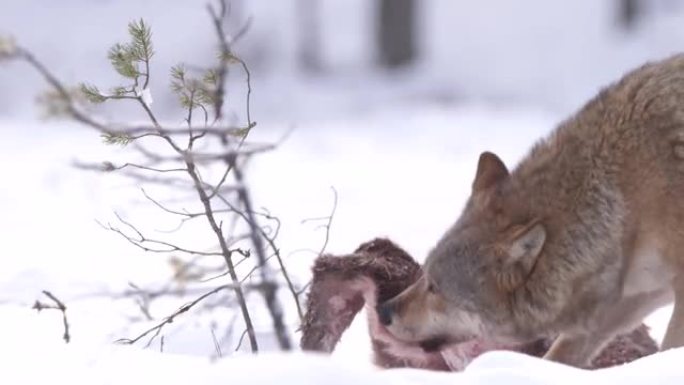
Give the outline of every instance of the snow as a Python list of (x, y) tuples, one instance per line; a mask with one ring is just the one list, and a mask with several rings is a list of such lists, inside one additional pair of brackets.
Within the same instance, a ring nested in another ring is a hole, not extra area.
[[(339, 358), (298, 352), (287, 354), (267, 352), (256, 356), (242, 355), (212, 360), (205, 357), (189, 356), (139, 349), (128, 346), (98, 346), (81, 344), (65, 345), (57, 342), (46, 333), (36, 334), (36, 319), (30, 320), (23, 329), (10, 331), (4, 326), (0, 334), (4, 346), (0, 350), (0, 361), (11, 364), (3, 365), (2, 382), (18, 385), (61, 383), (97, 385), (123, 384), (132, 385), (201, 383), (206, 385), (232, 383), (262, 385), (276, 381), (280, 383), (346, 385), (375, 385), (385, 383), (406, 385), (473, 384), (487, 385), (502, 384), (565, 384), (592, 383), (630, 385), (646, 385), (655, 382), (663, 385), (680, 384), (682, 380), (680, 364), (684, 356), (684, 349), (663, 352), (620, 367), (591, 371), (585, 371), (511, 352), (489, 352), (475, 359), (465, 371), (460, 373), (445, 373), (408, 369), (379, 370), (367, 365), (359, 365)], [(13, 316), (5, 310), (1, 314), (5, 320)]]
[[(11, 132), (13, 140), (0, 144), (0, 151), (14, 162), (3, 162), (0, 171), (19, 188), (0, 189), (1, 232), (12, 235), (3, 240), (10, 256), (0, 274), (0, 316), (4, 323), (0, 359), (13, 361), (11, 377), (35, 384), (63, 376), (89, 384), (123, 384), (167, 381), (171, 384), (199, 378), (209, 384), (228, 379), (258, 384), (276, 379), (310, 383), (333, 378), (335, 383), (391, 381), (401, 383), (441, 383), (458, 376), (460, 381), (487, 384), (505, 380), (523, 383), (558, 383), (558, 377), (565, 381), (630, 377), (635, 385), (653, 378), (631, 375), (646, 369), (629, 369), (591, 373), (577, 371), (509, 353), (483, 355), (463, 374), (443, 374), (403, 371), (378, 372), (372, 366), (364, 314), (359, 314), (331, 359), (306, 355), (245, 357), (241, 353), (209, 363), (213, 350), (207, 321), (184, 322), (166, 332), (165, 353), (158, 353), (158, 342), (146, 351), (138, 347), (112, 346), (111, 342), (144, 329), (152, 323), (130, 321), (135, 311), (130, 303), (89, 297), (86, 293), (119, 289), (126, 281), (147, 282), (167, 276), (164, 262), (132, 249), (130, 245), (94, 225), (93, 219), (111, 218), (111, 209), (133, 216), (127, 203), (137, 195), (137, 188), (124, 182), (69, 168), (72, 159), (99, 159), (122, 150), (101, 145), (97, 134), (62, 123), (0, 121), (0, 132)], [(441, 106), (429, 105), (406, 106), (399, 117), (390, 108), (361, 118), (316, 123), (316, 127), (301, 126), (278, 150), (254, 160), (249, 174), (255, 200), (283, 218), (281, 248), (287, 252), (306, 246), (316, 249), (324, 235), (313, 227), (300, 224), (301, 219), (329, 212), (333, 200), (328, 186), (334, 185), (340, 196), (328, 250), (341, 253), (374, 236), (388, 236), (399, 241), (412, 254), (423, 257), (440, 231), (454, 219), (465, 199), (479, 151), (486, 148), (496, 151), (511, 165), (523, 155), (527, 145), (552, 128), (555, 117), (544, 112), (521, 108), (493, 108), (479, 105)], [(38, 314), (28, 308), (44, 288), (61, 295), (68, 307), (74, 343), (63, 347), (59, 314), (46, 312)], [(306, 275), (314, 255), (299, 253), (287, 258), (288, 267), (299, 277)], [(669, 308), (649, 319), (657, 339), (662, 337)], [(134, 217), (151, 223), (166, 218), (137, 204)], [(670, 373), (660, 359), (650, 359), (650, 365), (665, 367), (650, 373)], [(153, 307), (157, 316), (168, 314), (174, 307)], [(390, 125), (394, 133), (390, 138), (378, 127)], [(26, 370), (38, 361), (45, 370)], [(341, 127), (358, 126), (365, 130), (345, 130)], [(40, 231), (41, 242), (35, 242), (36, 230)], [(425, 126), (420, 130), (413, 129), (419, 122)], [(267, 367), (268, 371), (248, 369)]]
[(148, 106), (151, 106), (153, 102), (153, 99), (151, 91), (149, 87), (148, 87), (141, 90), (139, 89), (136, 90), (136, 94), (141, 97), (142, 101)]
[(29, 385), (67, 382), (71, 384), (106, 385), (121, 384), (132, 385), (201, 383), (206, 385), (223, 384), (227, 381), (248, 385), (272, 384), (276, 380), (283, 383), (343, 385), (374, 385), (385, 383), (409, 385), (426, 384), (434, 385), (447, 384), (566, 384), (589, 383), (632, 385), (646, 385), (655, 382), (663, 385), (680, 384), (682, 380), (680, 363), (684, 356), (684, 349), (667, 351), (619, 367), (592, 371), (585, 371), (511, 352), (489, 352), (475, 359), (463, 373), (442, 373), (408, 369), (379, 370), (368, 364), (360, 364), (338, 356), (329, 357), (321, 355), (297, 352), (288, 354), (268, 352), (255, 356), (244, 354), (212, 360), (206, 357), (159, 352), (155, 350), (143, 350), (136, 347), (95, 343), (91, 341), (78, 341), (66, 346), (57, 337), (60, 329), (48, 327), (54, 320), (33, 316), (28, 309), (11, 306), (0, 307), (3, 327), (0, 331), (0, 362), (4, 362), (2, 374), (3, 382), (15, 385)]
[[(326, 0), (322, 3), (325, 74), (300, 74), (295, 67), (295, 1), (250, 0), (238, 19), (254, 15), (254, 25), (238, 50), (253, 67), (252, 114), (258, 122), (252, 139), (262, 142), (277, 140), (293, 129), (279, 149), (255, 158), (248, 171), (248, 182), (258, 206), (267, 208), (284, 222), (278, 243), (297, 282), (306, 282), (314, 253), (322, 244), (325, 232), (302, 219), (327, 215), (332, 208), (334, 186), (339, 199), (327, 251), (346, 254), (360, 243), (376, 236), (388, 236), (421, 260), (444, 229), (456, 218), (469, 192), (479, 152), (493, 150), (512, 167), (533, 143), (599, 88), (629, 68), (680, 49), (684, 13), (680, 7), (666, 8), (664, 0), (630, 35), (618, 34), (609, 19), (614, 12), (612, 2), (524, 0), (513, 5), (506, 1), (454, 2), (450, 0), (426, 0), (421, 19), (422, 59), (414, 69), (388, 74), (373, 69), (369, 1)], [(126, 149), (103, 145), (97, 133), (61, 121), (37, 121), (33, 96), (46, 87), (40, 78), (19, 64), (0, 65), (0, 149), (3, 184), (0, 188), (0, 230), (3, 252), (0, 274), (0, 383), (33, 384), (60, 382), (96, 384), (274, 383), (376, 384), (382, 382), (402, 384), (575, 384), (579, 382), (634, 384), (681, 384), (683, 350), (661, 353), (618, 368), (587, 372), (513, 353), (494, 352), (481, 355), (462, 373), (434, 373), (409, 369), (381, 371), (373, 367), (364, 311), (356, 318), (331, 357), (299, 353), (276, 355), (268, 318), (264, 316), (260, 298), (252, 298), (259, 337), (266, 352), (255, 356), (232, 351), (241, 330), (226, 334), (225, 357), (216, 360), (210, 329), (217, 326), (220, 338), (234, 314), (227, 310), (181, 318), (165, 330), (164, 353), (157, 339), (150, 347), (114, 345), (112, 341), (134, 335), (154, 323), (143, 320), (132, 301), (109, 298), (133, 283), (153, 286), (167, 281), (173, 274), (166, 259), (147, 255), (94, 222), (115, 222), (114, 212), (151, 231), (174, 228), (176, 221), (145, 202), (137, 185), (122, 178), (74, 169), (71, 162), (121, 159)], [(156, 51), (151, 86), (140, 92), (145, 102), (153, 105), (164, 119), (181, 124), (165, 75), (169, 66), (181, 61), (196, 65), (213, 58), (214, 42), (199, 38), (212, 32), (203, 7), (184, 0), (100, 1), (3, 0), (0, 5), (0, 35), (11, 32), (17, 43), (30, 48), (68, 82), (91, 81), (106, 90), (120, 81), (105, 62), (107, 46), (124, 39), (126, 22), (141, 15), (152, 24)], [(67, 304), (73, 343), (63, 344), (60, 313), (29, 309), (44, 288), (52, 291)], [(646, 319), (656, 340), (662, 339), (672, 307), (665, 307)], [(243, 75), (237, 70), (229, 89), (229, 101), (240, 107), (245, 88)], [(161, 318), (177, 308), (180, 300), (156, 301), (150, 311)], [(141, 117), (123, 104), (102, 113), (115, 118)], [(211, 243), (200, 226), (190, 229), (182, 241)], [(285, 317), (296, 341), (296, 320), (290, 311)], [(11, 48), (14, 40), (3, 40), (0, 52)], [(293, 308), (284, 294), (285, 309)]]

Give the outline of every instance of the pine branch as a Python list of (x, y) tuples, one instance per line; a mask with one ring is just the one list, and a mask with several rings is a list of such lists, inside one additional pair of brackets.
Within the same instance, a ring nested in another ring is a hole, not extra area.
[[(141, 164), (128, 162), (118, 165), (107, 162), (88, 168), (108, 172), (120, 170), (126, 175), (151, 182), (143, 177), (172, 173), (159, 179), (158, 183), (174, 187), (182, 174), (188, 179), (203, 209), (192, 213), (170, 209), (146, 195), (148, 199), (168, 213), (181, 216), (183, 221), (194, 218), (204, 218), (218, 243), (218, 251), (208, 251), (178, 246), (174, 243), (148, 237), (131, 224), (119, 218), (125, 231), (112, 226), (105, 226), (139, 248), (152, 252), (178, 252), (203, 256), (222, 256), (230, 282), (222, 287), (234, 292), (246, 328), (245, 333), (254, 352), (259, 349), (247, 302), (247, 294), (238, 277), (236, 267), (250, 255), (250, 251), (242, 250), (233, 240), (250, 241), (258, 258), (257, 269), (261, 275), (261, 282), (257, 287), (263, 296), (274, 323), (275, 330), (281, 349), (290, 349), (291, 345), (277, 294), (278, 285), (267, 264), (269, 257), (278, 258), (282, 273), (290, 289), (294, 294), (294, 287), (274, 242), (277, 231), (257, 224), (249, 192), (245, 186), (241, 170), (237, 165), (237, 159), (246, 159), (255, 154), (272, 149), (273, 145), (251, 146), (245, 140), (256, 123), (252, 121), (250, 107), (251, 89), (251, 75), (245, 62), (236, 55), (230, 46), (234, 41), (225, 34), (224, 25), (228, 14), (225, 0), (219, 0), (219, 10), (210, 7), (210, 12), (220, 44), (219, 64), (210, 69), (190, 72), (182, 64), (171, 69), (171, 90), (178, 96), (181, 106), (187, 110), (187, 127), (164, 127), (151, 108), (151, 98), (148, 88), (151, 74), (150, 61), (154, 54), (151, 29), (142, 19), (128, 24), (129, 42), (116, 44), (110, 48), (107, 55), (114, 70), (127, 80), (128, 84), (113, 87), (104, 92), (95, 84), (83, 83), (75, 91), (63, 85), (48, 69), (29, 52), (0, 38), (0, 58), (16, 58), (26, 61), (40, 73), (53, 88), (46, 98), (56, 112), (63, 112), (80, 122), (99, 131), (105, 143), (124, 146), (133, 143), (130, 148), (142, 155), (145, 163)], [(226, 90), (225, 85), (229, 65), (239, 64), (246, 77), (246, 122), (243, 127), (217, 126), (221, 119)], [(131, 100), (140, 105), (149, 119), (148, 125), (130, 125), (99, 122), (81, 108), (84, 102), (103, 103), (111, 100)], [(224, 232), (224, 215), (244, 217), (250, 230), (245, 236)], [(128, 342), (132, 343), (153, 332), (152, 340), (159, 335), (162, 327), (206, 297), (202, 295), (189, 306), (183, 306), (159, 325)], [(227, 167), (216, 185), (204, 181), (201, 174), (219, 161)], [(154, 152), (136, 140), (145, 137), (164, 140), (171, 149), (171, 155), (166, 152)], [(227, 202), (225, 194), (234, 194), (242, 210), (225, 209), (220, 202)], [(195, 128), (192, 117), (204, 113), (204, 125)], [(232, 170), (238, 186), (223, 186)], [(212, 125), (207, 124), (211, 108), (215, 114)], [(234, 252), (243, 255), (243, 259), (233, 260)], [(273, 250), (272, 256), (265, 256), (267, 246)], [(187, 147), (182, 142), (180, 136), (187, 137)], [(200, 139), (205, 146), (194, 146)], [(299, 315), (301, 310), (295, 294)]]

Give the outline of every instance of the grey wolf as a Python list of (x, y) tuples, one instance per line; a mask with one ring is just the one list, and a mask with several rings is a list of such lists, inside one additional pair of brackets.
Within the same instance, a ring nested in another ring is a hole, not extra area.
[(574, 115), (559, 124), (550, 135), (536, 143), (519, 164), (510, 171), (498, 156), (488, 151), (481, 154), (465, 209), (427, 255), (420, 280), (376, 308), (379, 321), (399, 340), (429, 344), (457, 343), (483, 337), (506, 344), (520, 344), (543, 338), (556, 338), (544, 358), (584, 368), (615, 335), (632, 330), (652, 311), (674, 301), (674, 308), (661, 349), (684, 346), (684, 55), (678, 55), (634, 69), (617, 82), (603, 89)]

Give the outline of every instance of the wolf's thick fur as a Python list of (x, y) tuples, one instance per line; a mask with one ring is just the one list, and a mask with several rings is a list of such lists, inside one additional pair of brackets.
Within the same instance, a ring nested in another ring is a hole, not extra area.
[(545, 357), (576, 366), (586, 366), (601, 347), (618, 333), (634, 328), (652, 311), (674, 300), (675, 308), (661, 349), (684, 346), (684, 54), (638, 68), (604, 90), (571, 118), (561, 123), (550, 136), (540, 141), (511, 173), (493, 153), (482, 153), (469, 200), (459, 219), (442, 237), (426, 259), (424, 278), (378, 308), (380, 317), (394, 335), (410, 341), (460, 340), (483, 334), (506, 341), (526, 342), (544, 336), (560, 335)]

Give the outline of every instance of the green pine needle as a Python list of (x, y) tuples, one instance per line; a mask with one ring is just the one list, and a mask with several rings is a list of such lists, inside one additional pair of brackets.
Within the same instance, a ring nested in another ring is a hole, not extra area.
[(102, 133), (101, 136), (104, 143), (112, 145), (119, 145), (124, 146), (129, 144), (133, 139), (129, 135), (122, 133)]
[(122, 96), (124, 96), (131, 93), (131, 91), (122, 86), (119, 86), (112, 88), (110, 91), (111, 94), (119, 97)]
[(171, 88), (173, 92), (178, 94), (182, 92), (186, 89), (185, 82), (185, 76), (186, 72), (185, 68), (183, 64), (179, 64), (171, 67)]
[(149, 61), (154, 54), (151, 38), (151, 30), (149, 26), (145, 24), (144, 19), (139, 19), (141, 20), (129, 23), (128, 27), (128, 31), (132, 38), (132, 40), (129, 46), (131, 54), (135, 60), (140, 62)]
[(218, 53), (218, 58), (219, 60), (227, 63), (227, 64), (231, 64), (239, 62), (239, 59), (232, 52), (228, 51), (223, 51)]
[(42, 116), (45, 118), (56, 118), (68, 116), (71, 114), (71, 105), (69, 99), (78, 100), (82, 94), (80, 89), (75, 87), (70, 87), (66, 89), (68, 96), (66, 96), (60, 92), (53, 89), (47, 90), (37, 96), (36, 101), (42, 110)]
[(103, 95), (102, 95), (97, 87), (93, 85), (82, 83), (79, 88), (81, 93), (85, 99), (92, 103), (96, 103), (95, 104), (104, 102), (107, 98)]
[[(184, 108), (190, 108), (194, 109), (212, 102), (214, 92), (209, 89), (204, 83), (193, 77), (188, 77), (185, 68), (183, 64), (179, 64), (171, 68), (171, 90), (178, 96), (180, 104)], [(208, 77), (205, 73), (205, 79)]]
[(216, 94), (214, 90), (209, 89), (205, 87), (202, 87), (198, 89), (196, 93), (197, 103), (204, 105), (209, 104), (213, 104), (215, 100), (215, 96)]
[(117, 43), (109, 50), (108, 57), (115, 70), (121, 75), (127, 78), (135, 79), (142, 74), (139, 69), (139, 63), (148, 63), (154, 54), (151, 38), (151, 28), (141, 19), (128, 24), (128, 31), (131, 38), (130, 43), (126, 44)]
[(210, 69), (205, 72), (205, 73), (202, 80), (205, 85), (212, 87), (216, 87), (218, 83), (218, 75), (216, 70), (214, 69)]
[(130, 46), (117, 43), (109, 50), (108, 57), (115, 70), (121, 75), (127, 78), (137, 78), (140, 74), (138, 70), (137, 64), (135, 61), (134, 55)]

